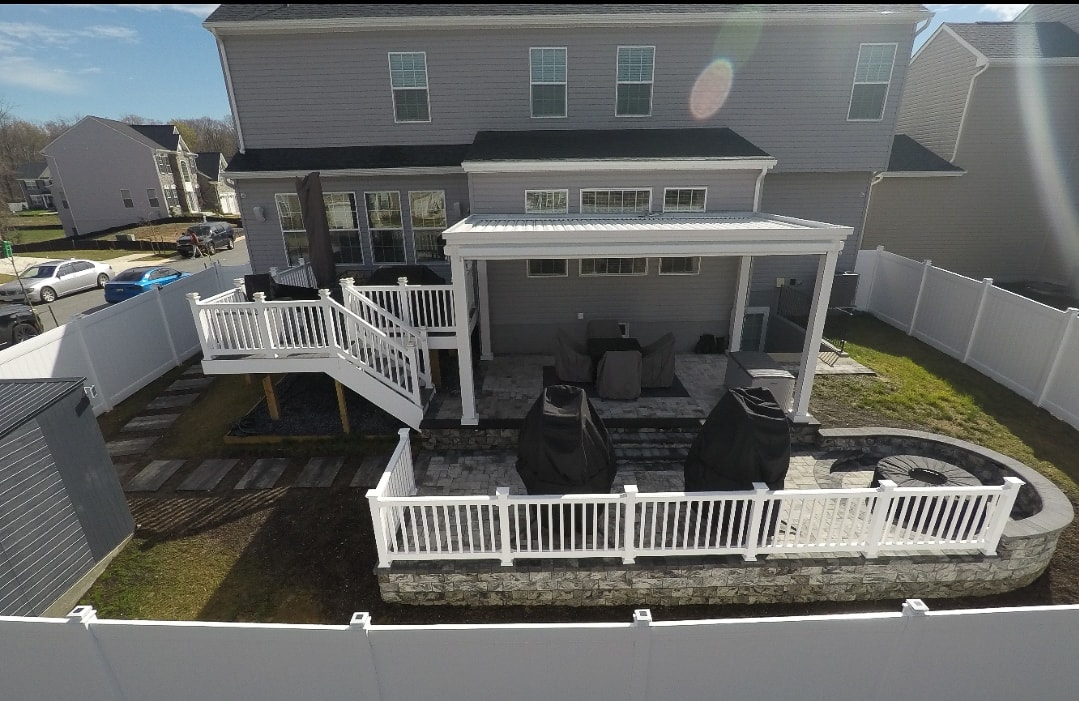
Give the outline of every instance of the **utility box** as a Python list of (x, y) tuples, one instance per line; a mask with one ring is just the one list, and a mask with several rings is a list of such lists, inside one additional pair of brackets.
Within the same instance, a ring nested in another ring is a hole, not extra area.
[(766, 353), (755, 351), (736, 351), (728, 354), (725, 385), (729, 389), (735, 387), (745, 387), (764, 388), (770, 390), (779, 406), (789, 412), (792, 407), (794, 384), (794, 375), (787, 371)]
[(4, 240), (0, 246), (0, 258), (5, 259), (11, 258), (13, 255), (13, 247), (11, 241)]

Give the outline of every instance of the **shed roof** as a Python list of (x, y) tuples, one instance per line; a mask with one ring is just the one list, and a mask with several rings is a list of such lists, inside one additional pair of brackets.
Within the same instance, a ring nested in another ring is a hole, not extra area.
[(20, 379), (0, 380), (0, 436), (6, 435), (15, 428), (38, 415), (64, 397), (73, 392), (81, 390), (85, 381), (81, 378), (59, 378), (55, 379)]
[(905, 134), (898, 134), (894, 136), (887, 172), (963, 172), (963, 169), (953, 164), (921, 144), (911, 137)]
[(1079, 35), (1063, 23), (1056, 22), (1017, 23), (1013, 22), (978, 22), (974, 23), (948, 23), (947, 27), (972, 47), (990, 59), (1043, 59), (1079, 57)]
[(282, 172), (383, 169), (400, 168), (459, 167), (469, 147), (468, 143), (451, 145), (399, 145), (310, 148), (282, 148), (248, 149), (243, 153), (236, 154), (226, 168), (229, 173), (250, 172)]
[(196, 165), (197, 171), (203, 174), (211, 181), (218, 181), (223, 155), (219, 152), (197, 152)]
[(584, 160), (690, 158), (698, 159), (721, 158), (772, 158), (768, 154), (727, 127), (714, 128), (672, 129), (641, 129), (482, 131), (477, 134), (465, 160), (470, 161), (544, 160), (580, 159)]

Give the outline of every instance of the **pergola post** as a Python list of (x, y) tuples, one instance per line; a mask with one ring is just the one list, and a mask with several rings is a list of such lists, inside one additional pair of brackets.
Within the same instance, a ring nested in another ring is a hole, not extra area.
[(732, 311), (731, 326), (729, 334), (729, 342), (728, 347), (731, 352), (740, 351), (745, 314), (748, 298), (751, 274), (752, 256), (741, 256), (740, 261), (734, 307)]
[(834, 249), (820, 257), (815, 288), (811, 306), (799, 374), (796, 380), (791, 418), (796, 422), (806, 422), (811, 418), (808, 409), (824, 327), (838, 256), (838, 250)]
[(454, 299), (456, 346), (457, 346), (460, 384), (460, 395), (462, 408), (461, 425), (478, 425), (478, 418), (476, 407), (474, 379), (473, 375), (471, 337), (470, 331), (467, 286), (470, 282), (466, 275), (464, 258), (459, 255), (451, 255), (450, 259)]
[(480, 332), (481, 360), (492, 360), (494, 356), (492, 351), (491, 338), (488, 275), (487, 276), (487, 260), (477, 260), (477, 276)]

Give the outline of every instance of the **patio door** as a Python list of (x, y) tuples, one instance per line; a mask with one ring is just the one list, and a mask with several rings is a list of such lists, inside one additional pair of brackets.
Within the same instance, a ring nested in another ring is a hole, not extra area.
[(741, 346), (740, 350), (763, 351), (765, 343), (770, 309), (769, 307), (746, 307), (741, 338)]

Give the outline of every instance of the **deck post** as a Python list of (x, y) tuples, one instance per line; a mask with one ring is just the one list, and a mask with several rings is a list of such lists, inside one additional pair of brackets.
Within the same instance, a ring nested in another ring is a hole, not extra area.
[(838, 257), (838, 249), (833, 249), (821, 257), (818, 268), (817, 278), (809, 316), (809, 324), (800, 361), (801, 365), (795, 386), (793, 407), (789, 409), (791, 417), (795, 422), (808, 422), (811, 418), (808, 410), (824, 328), (830, 295)]
[(894, 492), (898, 485), (893, 480), (881, 479), (878, 488), (878, 494), (874, 501), (872, 516), (866, 537), (866, 548), (864, 555), (868, 560), (878, 557), (879, 548), (882, 543), (886, 519), (891, 508), (895, 497)]
[(479, 298), (479, 316), (480, 326), (481, 360), (490, 360), (494, 358), (491, 345), (491, 336), (488, 279), (487, 260), (478, 260), (477, 265), (477, 271)]
[(511, 533), (510, 526), (511, 512), (509, 500), (509, 487), (497, 487), (495, 491), (496, 509), (499, 523), (500, 553), (500, 565), (505, 566), (513, 566), (513, 556), (511, 544)]
[(454, 296), (455, 332), (459, 370), (461, 407), (462, 407), (461, 424), (474, 426), (480, 423), (476, 408), (475, 391), (472, 361), (472, 351), (468, 305), (464, 301), (468, 299), (467, 288), (469, 280), (466, 274), (464, 258), (454, 254), (450, 259), (453, 290)]
[(335, 387), (339, 414), (344, 435), (350, 434), (350, 426), (345, 395), (343, 386), (339, 381), (335, 380)]
[(1010, 517), (1011, 511), (1017, 498), (1019, 489), (1025, 484), (1022, 480), (1013, 476), (1005, 476), (1004, 480), (1003, 491), (994, 511), (993, 518), (985, 535), (985, 547), (981, 550), (984, 555), (993, 556), (997, 555), (997, 546)]
[(740, 351), (745, 314), (748, 300), (752, 260), (752, 256), (742, 256), (740, 260), (736, 294), (735, 295), (735, 305), (732, 311), (728, 347), (731, 352)]
[(640, 488), (635, 484), (628, 484), (623, 487), (625, 501), (623, 505), (624, 510), (623, 523), (623, 555), (622, 560), (624, 564), (634, 564), (636, 553), (636, 540), (635, 542), (637, 497)]
[(265, 374), (262, 381), (264, 393), (266, 399), (268, 412), (271, 419), (275, 421), (280, 420), (280, 411), (271, 374)]
[(756, 561), (761, 542), (762, 525), (764, 521), (763, 514), (765, 510), (765, 500), (769, 491), (767, 484), (759, 482), (753, 482), (754, 491), (749, 500), (750, 511), (748, 519), (749, 520), (743, 556), (746, 561)]

